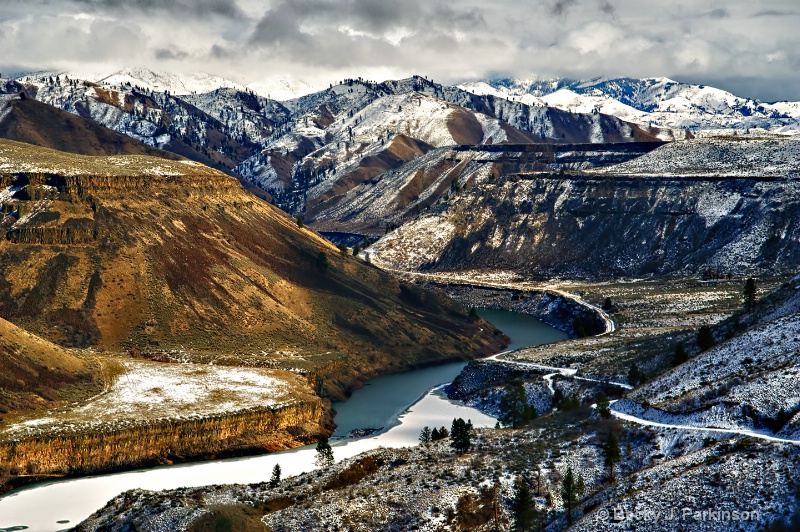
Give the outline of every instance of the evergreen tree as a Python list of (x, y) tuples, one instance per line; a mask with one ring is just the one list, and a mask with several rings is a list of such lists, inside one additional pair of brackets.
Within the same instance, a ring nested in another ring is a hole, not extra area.
[(535, 503), (532, 496), (527, 482), (521, 476), (516, 479), (514, 487), (514, 493), (512, 501), (513, 526), (512, 530), (520, 532), (532, 531), (536, 528), (538, 515), (536, 510)]
[(709, 325), (702, 325), (698, 332), (697, 339), (697, 344), (701, 351), (705, 351), (714, 345), (715, 341), (714, 340), (713, 334)]
[(577, 505), (585, 490), (584, 482), (582, 476), (578, 475), (577, 478), (569, 466), (563, 480), (561, 493), (567, 512), (568, 525), (571, 525), (572, 521), (572, 511), (575, 505)]
[(273, 470), (269, 485), (270, 488), (277, 488), (280, 483), (281, 477), (281, 469), (279, 464), (276, 464), (273, 469)]
[(603, 310), (607, 311), (611, 311), (614, 307), (613, 303), (610, 297), (606, 297), (602, 306)]
[(608, 468), (610, 481), (614, 483), (614, 465), (621, 460), (621, 454), (618, 440), (616, 434), (611, 430), (603, 447), (605, 458), (605, 466)]
[(688, 355), (682, 343), (678, 343), (676, 347), (675, 352), (673, 359), (673, 366), (677, 366), (684, 363), (688, 360)]
[(469, 451), (471, 447), (472, 431), (473, 427), (471, 421), (465, 421), (461, 418), (453, 419), (450, 435), (451, 441), (450, 446), (460, 455), (462, 455)]
[(756, 284), (754, 278), (748, 278), (745, 283), (743, 291), (743, 297), (745, 306), (749, 309), (752, 309), (755, 303), (756, 297)]
[(323, 436), (318, 441), (316, 448), (316, 465), (321, 468), (333, 466), (334, 458), (333, 451), (329, 443), (328, 438)]
[(556, 389), (552, 398), (552, 407), (555, 408), (560, 408), (562, 402), (563, 402), (564, 398), (563, 391), (562, 393), (561, 389)]
[(299, 228), (303, 228), (304, 226), (304, 222), (302, 217), (301, 216), (297, 216), (296, 221), (296, 223)]
[(564, 398), (560, 403), (560, 409), (564, 411), (576, 409), (580, 406), (580, 401), (577, 395), (573, 394), (570, 394)]
[[(432, 440), (432, 434), (431, 429), (426, 425), (420, 432), (419, 439), (420, 443), (425, 444), (429, 444)], [(436, 429), (433, 430), (436, 431)]]
[(645, 376), (638, 367), (638, 366), (635, 362), (630, 368), (628, 374), (628, 380), (631, 385), (637, 385), (645, 381)]
[(320, 251), (317, 257), (316, 265), (319, 270), (324, 273), (329, 269), (330, 263), (325, 252)]
[(435, 427), (434, 427), (432, 431), (431, 432), (431, 441), (437, 441), (441, 439), (439, 429)]
[(506, 386), (503, 397), (501, 398), (499, 406), (500, 410), (499, 421), (504, 425), (516, 429), (531, 419), (531, 411), (536, 412), (528, 404), (525, 390), (522, 382), (518, 380), (510, 381)]
[(596, 403), (596, 407), (597, 411), (602, 418), (607, 419), (611, 417), (610, 404), (606, 395), (601, 391), (597, 398)]
[(471, 307), (469, 313), (469, 317), (470, 321), (475, 322), (479, 320), (480, 319), (477, 311), (475, 307)]

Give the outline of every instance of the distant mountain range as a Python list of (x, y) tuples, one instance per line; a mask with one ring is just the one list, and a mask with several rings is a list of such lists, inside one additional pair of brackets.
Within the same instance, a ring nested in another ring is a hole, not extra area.
[[(167, 150), (241, 177), (269, 192), (283, 209), (299, 213), (322, 202), (329, 203), (358, 184), (397, 167), (431, 149), (462, 144), (624, 142), (675, 138), (671, 131), (644, 128), (598, 112), (580, 114), (540, 105), (528, 105), (489, 95), (476, 95), (457, 87), (440, 85), (421, 77), (378, 83), (355, 79), (344, 80), (321, 91), (283, 102), (261, 96), (249, 89), (211, 76), (181, 76), (129, 69), (104, 78), (80, 79), (75, 74), (46, 72), (21, 76), (0, 84), (0, 92), (15, 94), (23, 89), (29, 97), (93, 121), (159, 149)], [(397, 146), (414, 144), (415, 149), (397, 151)]]
[[(361, 210), (350, 191), (384, 180), (383, 186), (402, 199), (388, 210), (396, 215), (422, 210), (445, 195), (450, 182), (457, 178), (462, 186), (475, 174), (491, 170), (496, 155), (475, 155), (475, 161), (452, 172), (454, 158), (446, 148), (506, 144), (590, 144), (671, 141), (697, 136), (739, 133), (778, 134), (800, 131), (800, 102), (761, 103), (706, 86), (682, 84), (665, 78), (532, 81), (513, 79), (488, 80), (447, 87), (420, 76), (379, 83), (358, 79), (343, 80), (321, 89), (296, 80), (278, 79), (249, 87), (209, 74), (182, 75), (130, 68), (105, 76), (50, 72), (31, 73), (0, 81), (0, 93), (15, 95), (24, 90), (29, 97), (87, 119), (146, 144), (223, 170), (263, 189), (275, 204), (312, 222), (326, 220), (341, 229), (337, 216)], [(23, 137), (6, 134), (7, 138), (29, 141), (39, 135), (32, 121)], [(590, 163), (561, 156), (573, 169)], [(555, 170), (564, 165), (550, 155), (543, 156)], [(10, 106), (3, 104), (0, 121), (9, 120)], [(514, 168), (523, 169), (526, 164), (515, 156)], [(361, 220), (373, 232), (375, 219)]]
[[(698, 130), (734, 128), (763, 128), (778, 132), (800, 131), (800, 102), (783, 101), (770, 103), (743, 97), (710, 86), (682, 83), (665, 77), (651, 78), (617, 78), (599, 77), (587, 80), (562, 78), (546, 79), (496, 78), (460, 83), (458, 87), (472, 93), (512, 99), (528, 105), (544, 105), (579, 113), (599, 112), (641, 124)], [(208, 93), (220, 89), (232, 89), (283, 102), (325, 90), (326, 86), (284, 76), (274, 76), (255, 83), (243, 84), (207, 73), (180, 74), (154, 71), (144, 68), (127, 68), (114, 73), (103, 75), (76, 72), (52, 71), (16, 74), (12, 78), (24, 83), (39, 83), (43, 78), (60, 76), (111, 86), (132, 86), (179, 96)]]
[(548, 105), (569, 111), (583, 113), (595, 111), (608, 114), (640, 124), (651, 124), (663, 127), (699, 130), (737, 128), (735, 129), (761, 128), (783, 133), (800, 131), (800, 102), (787, 102), (765, 103), (733, 94), (710, 86), (681, 83), (663, 78), (597, 78), (589, 80), (552, 79), (548, 80), (497, 79), (460, 84), (461, 88), (477, 94), (488, 94), (515, 99), (530, 105)]

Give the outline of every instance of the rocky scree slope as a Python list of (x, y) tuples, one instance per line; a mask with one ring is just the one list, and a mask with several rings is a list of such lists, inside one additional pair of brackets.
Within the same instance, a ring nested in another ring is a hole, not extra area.
[(797, 154), (800, 142), (790, 139), (726, 139), (694, 140), (668, 144), (623, 164), (575, 172), (525, 172), (481, 179), (383, 238), (364, 253), (373, 263), (397, 269), (425, 271), (503, 270), (534, 278), (564, 277), (594, 279), (627, 276), (690, 274), (709, 269), (743, 274), (755, 272), (776, 273), (793, 271), (800, 260), (797, 243), (800, 239)]
[[(658, 142), (633, 142), (629, 143), (594, 144), (510, 144), (432, 148), (417, 154), (416, 158), (395, 158), (398, 164), (361, 164), (357, 172), (361, 177), (348, 181), (353, 188), (333, 189), (308, 205), (305, 216), (317, 229), (366, 233), (374, 236), (379, 236), (429, 210), (465, 188), (471, 188), (484, 181), (493, 181), (506, 174), (537, 170), (542, 171), (580, 170), (620, 163), (637, 157), (659, 146)], [(383, 154), (394, 153), (396, 148), (410, 144), (407, 137), (396, 137)]]

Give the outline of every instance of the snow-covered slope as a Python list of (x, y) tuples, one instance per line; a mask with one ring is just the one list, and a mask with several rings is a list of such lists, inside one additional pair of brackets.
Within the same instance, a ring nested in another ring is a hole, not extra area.
[(323, 90), (328, 85), (310, 83), (306, 81), (290, 77), (281, 76), (266, 78), (260, 81), (247, 84), (247, 88), (251, 90), (262, 97), (283, 101), (294, 99), (316, 92)]
[[(666, 145), (636, 159), (615, 166), (560, 175), (549, 172), (518, 172), (482, 180), (406, 222), (399, 230), (386, 236), (368, 250), (376, 261), (397, 269), (446, 271), (495, 270), (511, 271), (530, 278), (564, 277), (587, 278), (698, 273), (708, 268), (737, 273), (793, 271), (800, 262), (798, 211), (798, 140), (786, 138), (778, 140), (747, 141), (708, 139)], [(449, 228), (444, 244), (440, 238), (441, 228)]]
[[(434, 148), (461, 145), (552, 143), (594, 143), (651, 141), (665, 133), (635, 126), (590, 106), (583, 112), (564, 111), (531, 97), (527, 103), (490, 95), (479, 96), (455, 87), (442, 86), (419, 76), (380, 83), (349, 79), (320, 91), (283, 102), (261, 96), (230, 81), (206, 74), (188, 75), (156, 73), (145, 69), (127, 69), (99, 79), (82, 80), (66, 74), (40, 73), (23, 78), (29, 94), (41, 101), (85, 117), (155, 147), (162, 148), (239, 175), (268, 191), (285, 210), (297, 211), (312, 210), (385, 171), (396, 168)], [(307, 91), (310, 85), (284, 79), (278, 85), (292, 93)]]
[(714, 176), (745, 177), (752, 176), (782, 178), (797, 178), (800, 174), (800, 138), (775, 138), (759, 139), (731, 137), (721, 138), (706, 138), (675, 142), (664, 145), (639, 158), (614, 166), (595, 170), (591, 172), (613, 175), (664, 175), (688, 177), (693, 176)]
[(641, 124), (651, 124), (664, 127), (698, 130), (707, 129), (738, 129), (761, 128), (780, 133), (800, 132), (800, 102), (779, 102), (772, 104), (737, 96), (726, 91), (705, 85), (684, 84), (664, 77), (639, 79), (629, 78), (599, 78), (582, 81), (563, 79), (538, 81), (532, 80), (502, 79), (460, 84), (463, 89), (479, 94), (491, 94), (514, 98), (527, 102), (535, 98), (557, 108), (577, 112), (593, 109)]
[[(739, 318), (733, 327), (734, 331), (744, 329), (739, 320), (751, 325), (738, 335), (726, 340), (640, 387), (625, 400), (615, 404), (614, 409), (638, 415), (646, 419), (663, 423), (692, 426), (771, 431), (782, 437), (791, 437), (800, 433), (800, 351), (797, 346), (800, 339), (800, 281), (796, 278), (762, 300), (757, 309)], [(643, 409), (640, 404), (651, 405), (656, 408)]]

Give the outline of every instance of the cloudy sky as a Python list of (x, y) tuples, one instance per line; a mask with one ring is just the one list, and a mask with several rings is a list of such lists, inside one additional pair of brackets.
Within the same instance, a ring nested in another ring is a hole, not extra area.
[(547, 0), (541, 1), (491, 0), (0, 0), (0, 73), (28, 70), (68, 70), (109, 73), (129, 65), (176, 72), (206, 71), (247, 84), (282, 75), (324, 84), (347, 76), (374, 79), (398, 78), (417, 73), (446, 83), (497, 76), (533, 77), (666, 76), (681, 81), (703, 83), (764, 100), (800, 100), (800, 5), (797, 0)]

